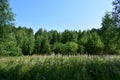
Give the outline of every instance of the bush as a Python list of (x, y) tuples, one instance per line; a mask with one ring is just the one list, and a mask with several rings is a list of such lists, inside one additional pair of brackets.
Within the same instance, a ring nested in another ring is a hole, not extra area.
[(60, 54), (58, 53), (63, 54), (65, 50), (64, 51), (65, 47), (64, 44), (56, 42), (56, 43), (53, 44), (52, 49), (55, 54)]
[(65, 53), (68, 54), (76, 54), (78, 49), (78, 44), (74, 42), (68, 42), (64, 45), (65, 47)]

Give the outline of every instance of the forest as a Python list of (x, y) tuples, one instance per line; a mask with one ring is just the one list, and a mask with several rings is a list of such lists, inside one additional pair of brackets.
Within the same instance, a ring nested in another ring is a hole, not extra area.
[(47, 30), (41, 28), (36, 32), (34, 32), (32, 28), (22, 27), (23, 26), (16, 27), (14, 24), (14, 19), (15, 21), (14, 14), (9, 5), (9, 4), (8, 0), (2, 1), (4, 0), (1, 1), (0, 10), (0, 18), (1, 16), (0, 23), (0, 55), (5, 56), (11, 56), (30, 55), (39, 55), (47, 54), (45, 55), (54, 54), (70, 55), (83, 54), (101, 55), (105, 54), (104, 55), (108, 54), (113, 55), (113, 54), (118, 55), (120, 54), (120, 36), (119, 17), (118, 19), (119, 13), (119, 6), (116, 4), (120, 4), (115, 2), (118, 2), (116, 1), (113, 2), (114, 8), (113, 12), (106, 12), (104, 17), (102, 19), (102, 24), (101, 22), (102, 27), (98, 29), (92, 28), (94, 29), (88, 30), (82, 30), (84, 31), (79, 30), (75, 31), (76, 30), (64, 30), (63, 32), (59, 32), (56, 30), (47, 31)]
[(13, 13), (9, 3), (11, 1), (9, 0), (0, 0), (0, 80), (120, 80), (120, 0), (114, 0), (112, 4), (110, 5), (113, 5), (113, 10), (112, 12), (106, 11), (106, 12), (102, 19), (101, 28), (98, 29), (94, 28), (90, 30), (65, 30), (61, 32), (54, 30), (47, 31), (46, 29), (40, 28), (38, 31), (34, 32), (32, 28), (28, 28), (29, 26), (23, 27), (25, 26), (16, 26), (14, 22), (15, 20), (15, 14)]

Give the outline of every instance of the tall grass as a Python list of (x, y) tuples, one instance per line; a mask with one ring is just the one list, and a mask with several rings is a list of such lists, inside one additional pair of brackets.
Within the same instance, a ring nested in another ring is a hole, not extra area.
[(54, 55), (50, 56), (36, 56), (14, 57), (8, 57), (0, 58), (0, 80), (120, 80), (120, 56), (89, 56), (85, 55), (73, 56), (63, 56), (59, 55), (55, 56)]

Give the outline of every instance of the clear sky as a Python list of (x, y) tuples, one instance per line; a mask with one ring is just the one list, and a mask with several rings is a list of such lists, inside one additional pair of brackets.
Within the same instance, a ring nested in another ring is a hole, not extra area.
[(55, 30), (62, 31), (66, 29), (73, 30), (82, 30), (94, 28), (100, 28), (101, 26), (101, 22), (102, 18), (105, 14), (106, 11), (111, 11), (113, 7), (112, 6), (112, 1), (114, 0), (10, 0), (10, 6), (12, 7), (12, 11), (16, 14), (15, 18), (16, 20), (15, 22), (16, 26), (22, 25), (21, 26), (31, 27), (35, 32), (40, 28), (47, 29), (45, 30), (50, 30), (54, 29)]

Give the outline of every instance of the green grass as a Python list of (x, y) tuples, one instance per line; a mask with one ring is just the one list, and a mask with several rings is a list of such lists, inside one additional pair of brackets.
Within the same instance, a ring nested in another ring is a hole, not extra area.
[(13, 57), (0, 57), (0, 80), (120, 80), (120, 56), (89, 56), (85, 55), (73, 56), (63, 56), (59, 55), (55, 56), (56, 55), (53, 55), (49, 56), (31, 56)]

